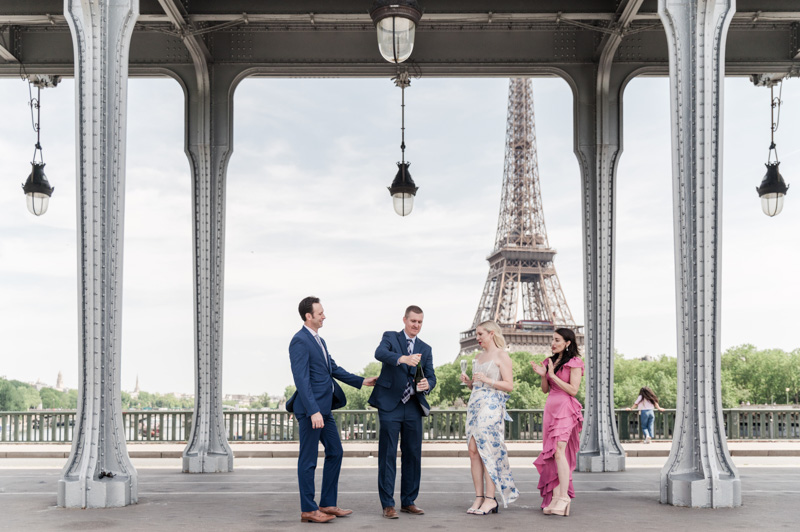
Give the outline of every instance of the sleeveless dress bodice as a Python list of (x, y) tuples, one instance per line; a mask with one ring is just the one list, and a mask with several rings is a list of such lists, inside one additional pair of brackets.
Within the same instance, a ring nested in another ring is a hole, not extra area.
[[(484, 374), (488, 378), (496, 381), (501, 379), (499, 367), (492, 359), (482, 364), (475, 364), (473, 367), (473, 372), (479, 372)], [(473, 388), (490, 388), (490, 384), (479, 382), (478, 383), (474, 383)]]
[[(474, 439), (485, 468), (497, 489), (496, 493), (497, 501), (505, 507), (519, 497), (509, 465), (507, 449), (504, 440), (505, 420), (510, 420), (506, 412), (506, 403), (509, 394), (491, 387), (490, 383), (474, 382), (467, 409), (466, 430), (467, 441)], [(473, 372), (483, 373), (489, 380), (501, 381), (500, 367), (492, 360), (479, 364), (473, 364)]]

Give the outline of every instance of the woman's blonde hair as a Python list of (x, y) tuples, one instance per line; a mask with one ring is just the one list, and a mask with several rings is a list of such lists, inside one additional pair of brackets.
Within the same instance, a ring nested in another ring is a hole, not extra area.
[(494, 341), (495, 345), (499, 348), (505, 348), (506, 342), (500, 328), (497, 323), (491, 320), (487, 320), (479, 324), (478, 326), (483, 328), (488, 331), (494, 333)]

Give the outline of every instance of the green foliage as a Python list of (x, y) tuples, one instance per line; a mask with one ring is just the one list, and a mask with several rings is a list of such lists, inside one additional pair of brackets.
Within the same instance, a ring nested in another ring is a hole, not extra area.
[[(453, 362), (441, 365), (435, 368), (436, 380), (436, 385), (432, 392), (428, 395), (428, 401), (431, 406), (444, 408), (452, 406), (455, 401), (460, 397), (465, 403), (469, 400), (470, 391), (468, 387), (462, 386), (459, 376), (461, 372), (460, 359)], [(466, 357), (468, 364), (468, 368), (471, 366), (474, 356), (470, 355)]]
[(43, 409), (58, 409), (73, 410), (77, 408), (77, 390), (60, 391), (50, 388), (42, 388), (39, 392)]
[[(746, 344), (729, 349), (723, 354), (721, 362), (723, 393), (723, 406), (732, 407), (748, 401), (752, 404), (786, 404), (788, 394), (788, 402), (797, 402), (800, 383), (800, 348), (788, 353), (778, 349), (757, 350), (754, 346)], [(726, 398), (726, 387), (729, 388)]]
[(0, 379), (0, 411), (21, 411), (36, 408), (41, 404), (41, 399), (38, 392), (35, 387), (19, 381)]
[(263, 393), (265, 394), (259, 395), (257, 400), (250, 404), (249, 409), (254, 410), (258, 410), (270, 408), (274, 408), (276, 406), (270, 398), (268, 393)]
[[(351, 410), (364, 410), (368, 408), (368, 399), (373, 389), (372, 387), (363, 386), (361, 390), (342, 383), (342, 387), (345, 393), (347, 400), (347, 404), (344, 409)], [(368, 364), (360, 374), (367, 378), (379, 375), (381, 368), (381, 363), (376, 361)]]
[(152, 393), (141, 391), (136, 398), (125, 392), (122, 392), (122, 405), (124, 410), (172, 409), (187, 410), (192, 410), (194, 407), (194, 400), (190, 398), (179, 398), (172, 394), (164, 394)]
[(294, 393), (296, 390), (296, 386), (292, 385), (286, 386), (286, 387), (284, 391), (284, 399), (288, 401)]
[(675, 408), (677, 395), (677, 359), (663, 355), (653, 361), (649, 361), (637, 359), (626, 359), (618, 352), (615, 356), (614, 379), (614, 399), (616, 408), (632, 407), (642, 387), (647, 386), (651, 388), (659, 399), (659, 405), (664, 408)]

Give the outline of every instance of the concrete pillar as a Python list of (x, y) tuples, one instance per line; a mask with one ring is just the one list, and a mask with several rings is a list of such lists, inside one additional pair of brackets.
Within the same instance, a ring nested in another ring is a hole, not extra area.
[(728, 452), (721, 405), (719, 328), (720, 320), (720, 292), (722, 119), (725, 44), (728, 27), (735, 11), (734, 0), (659, 0), (658, 11), (666, 31), (669, 54), (673, 163), (678, 351), (678, 390), (676, 422), (671, 453), (661, 473), (661, 502), (678, 506), (703, 507), (732, 507), (741, 505), (740, 479)]
[(138, 14), (138, 0), (64, 0), (64, 10), (72, 35), (75, 61), (77, 132), (77, 201), (78, 233), (80, 369), (76, 427), (70, 455), (59, 480), (57, 502), (60, 507), (89, 508), (119, 507), (138, 502), (137, 474), (129, 459), (122, 421), (120, 378), (120, 352), (125, 155), (128, 55), (131, 36)]

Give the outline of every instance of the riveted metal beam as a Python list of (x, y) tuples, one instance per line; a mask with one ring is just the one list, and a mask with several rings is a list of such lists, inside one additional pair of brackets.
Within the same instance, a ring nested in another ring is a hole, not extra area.
[(625, 467), (625, 454), (619, 439), (614, 410), (614, 307), (615, 175), (622, 144), (621, 98), (628, 71), (623, 67), (615, 67), (614, 59), (629, 27), (644, 0), (629, 0), (620, 4), (617, 17), (611, 26), (614, 31), (605, 34), (599, 46), (597, 66), (575, 77), (577, 87), (576, 110), (577, 126), (575, 150), (581, 163), (584, 228), (585, 298), (587, 324), (585, 345), (586, 361), (586, 391), (585, 420), (577, 466), (583, 472), (623, 471)]
[(192, 168), (195, 296), (195, 405), (191, 432), (182, 456), (184, 473), (228, 472), (233, 470), (233, 453), (227, 441), (222, 408), (222, 347), (224, 263), (225, 181), (227, 165), (232, 149), (232, 78), (222, 83), (210, 64), (211, 55), (202, 37), (193, 33), (196, 29), (187, 22), (184, 7), (173, 0), (158, 0), (176, 28), (192, 59), (195, 75), (182, 79), (187, 95), (187, 127), (186, 150)]
[(138, 475), (128, 456), (122, 417), (120, 378), (121, 350), (122, 265), (128, 54), (131, 36), (138, 11), (138, 0), (65, 0), (64, 7), (70, 26), (75, 51), (76, 120), (78, 128), (77, 185), (79, 280), (80, 289), (79, 316), (80, 366), (75, 434), (69, 458), (59, 481), (57, 502), (60, 507), (99, 508), (126, 506), (138, 501)]
[(728, 451), (722, 415), (720, 331), (720, 292), (722, 145), (723, 86), (727, 32), (735, 9), (733, 0), (659, 0), (659, 12), (666, 30), (670, 54), (670, 82), (676, 277), (678, 348), (678, 390), (675, 426), (671, 453), (661, 472), (661, 502), (678, 506), (703, 507), (733, 507), (742, 505), (740, 478)]

